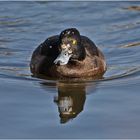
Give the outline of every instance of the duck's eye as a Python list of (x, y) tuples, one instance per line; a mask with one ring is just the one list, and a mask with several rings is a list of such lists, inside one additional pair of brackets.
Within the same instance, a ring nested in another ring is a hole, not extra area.
[(76, 40), (72, 40), (72, 44), (75, 45), (76, 44)]

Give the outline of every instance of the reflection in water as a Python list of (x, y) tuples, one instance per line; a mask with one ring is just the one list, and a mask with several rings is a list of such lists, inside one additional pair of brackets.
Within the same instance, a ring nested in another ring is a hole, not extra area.
[[(57, 104), (59, 113), (60, 121), (60, 123), (65, 123), (69, 121), (69, 120), (74, 118), (83, 110), (86, 98), (86, 84), (74, 84), (62, 83), (58, 83), (58, 96), (56, 97), (54, 97), (54, 102)], [(92, 93), (94, 89), (95, 91), (95, 84), (92, 89)], [(42, 83), (42, 85), (46, 85), (47, 87), (47, 83)]]
[(56, 102), (58, 106), (58, 110), (60, 114), (61, 115), (59, 115), (61, 119), (61, 123), (65, 123), (69, 120), (76, 117), (83, 109), (86, 97), (86, 92), (85, 87), (84, 85), (79, 87), (78, 85), (78, 87), (74, 85), (70, 85), (62, 84), (64, 85), (59, 85), (58, 88), (58, 95), (57, 99), (56, 96), (54, 100)]

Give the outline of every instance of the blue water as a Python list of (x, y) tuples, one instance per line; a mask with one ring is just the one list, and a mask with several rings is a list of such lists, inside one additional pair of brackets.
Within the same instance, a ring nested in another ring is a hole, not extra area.
[[(140, 2), (54, 2), (33, 2), (0, 2), (0, 138), (85, 138), (140, 138), (140, 80)], [(36, 47), (48, 37), (52, 35), (58, 34), (63, 30), (70, 27), (75, 27), (79, 30), (81, 34), (87, 36), (94, 41), (97, 46), (101, 49), (105, 56), (108, 65), (108, 69), (102, 80), (77, 82), (37, 79), (39, 78), (32, 77), (29, 67), (29, 65), (32, 53)], [(61, 106), (65, 101), (68, 103), (73, 103), (71, 108), (73, 114), (68, 117), (62, 117), (60, 114), (63, 109)]]

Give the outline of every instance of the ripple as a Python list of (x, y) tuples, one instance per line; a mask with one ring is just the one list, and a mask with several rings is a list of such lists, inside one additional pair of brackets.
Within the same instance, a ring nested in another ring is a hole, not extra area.
[(14, 18), (6, 16), (4, 17), (0, 17), (0, 26), (14, 27), (16, 27), (24, 25), (24, 26), (28, 24), (29, 26), (30, 21), (25, 19), (13, 17)]
[(134, 47), (139, 46), (140, 48), (140, 42), (134, 42), (121, 46), (123, 48)]
[(0, 47), (0, 56), (8, 56), (13, 54), (14, 53), (12, 49), (7, 48), (3, 47)]
[(128, 6), (130, 7), (123, 8), (123, 9), (135, 11), (140, 11), (140, 6)]

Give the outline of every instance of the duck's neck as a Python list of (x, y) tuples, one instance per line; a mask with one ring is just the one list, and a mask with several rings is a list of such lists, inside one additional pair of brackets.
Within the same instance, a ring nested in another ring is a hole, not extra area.
[(85, 47), (84, 46), (80, 46), (79, 51), (79, 55), (78, 60), (81, 61), (85, 59), (86, 55)]
[(75, 52), (75, 53), (71, 58), (71, 60), (76, 60), (80, 61), (84, 60), (86, 56), (86, 52), (84, 46), (77, 46), (77, 52)]

